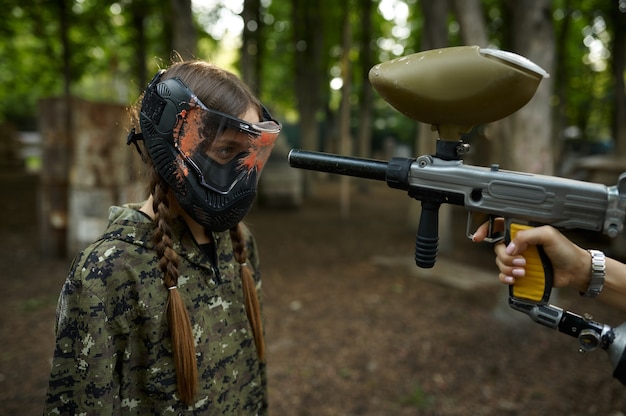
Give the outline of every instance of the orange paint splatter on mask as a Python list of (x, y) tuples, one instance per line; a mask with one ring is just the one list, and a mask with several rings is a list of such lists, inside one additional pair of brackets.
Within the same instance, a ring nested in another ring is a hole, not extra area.
[(176, 140), (176, 145), (185, 156), (190, 157), (202, 142), (204, 139), (201, 133), (203, 125), (202, 118), (202, 110), (198, 108), (193, 108), (188, 111), (184, 111), (179, 114), (179, 121), (174, 131), (174, 136)]
[(256, 168), (257, 172), (260, 172), (263, 168), (269, 157), (279, 133), (262, 132), (260, 136), (251, 139), (250, 150), (246, 156), (240, 161), (240, 167), (245, 169), (249, 172)]
[(203, 139), (201, 134), (202, 126), (202, 110), (194, 106), (189, 110), (184, 110), (179, 113), (177, 117), (177, 122), (173, 130), (174, 144), (182, 154), (178, 154), (174, 162), (176, 166), (175, 173), (176, 178), (179, 183), (183, 183), (184, 177), (188, 177), (190, 171), (183, 156), (190, 157), (196, 148), (199, 146)]

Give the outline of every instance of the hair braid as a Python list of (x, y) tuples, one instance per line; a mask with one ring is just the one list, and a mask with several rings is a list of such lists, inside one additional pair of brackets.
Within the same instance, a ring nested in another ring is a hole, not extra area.
[(252, 331), (258, 358), (262, 363), (265, 359), (265, 345), (263, 333), (263, 327), (261, 315), (261, 308), (255, 282), (252, 276), (251, 270), (247, 265), (247, 252), (241, 224), (230, 229), (230, 234), (232, 242), (235, 260), (240, 264), (240, 276), (242, 283), (245, 309)]
[(173, 247), (171, 225), (172, 217), (169, 206), (169, 201), (167, 196), (168, 186), (156, 173), (152, 180), (153, 209), (157, 226), (152, 236), (159, 261), (159, 266), (163, 273), (164, 284), (168, 291), (167, 317), (169, 325), (176, 374), (178, 395), (180, 396), (180, 400), (187, 404), (192, 404), (198, 382), (198, 372), (196, 363), (195, 348), (190, 319), (183, 300), (177, 288), (179, 258)]
[[(143, 160), (147, 163), (151, 177), (149, 191), (153, 198), (153, 209), (156, 224), (153, 239), (165, 286), (168, 290), (167, 316), (170, 333), (177, 380), (178, 393), (180, 400), (188, 404), (192, 403), (198, 383), (198, 371), (196, 363), (196, 355), (191, 323), (188, 312), (177, 288), (179, 258), (173, 247), (171, 224), (173, 215), (170, 211), (169, 186), (158, 174), (152, 155), (142, 142), (143, 151), (139, 150)], [(174, 62), (163, 76), (162, 80), (178, 77), (210, 108), (229, 114), (242, 114), (250, 108), (257, 108), (261, 116), (261, 104), (248, 87), (232, 74), (217, 67), (200, 61)], [(236, 260), (240, 263), (245, 308), (252, 330), (259, 359), (263, 362), (265, 352), (259, 300), (251, 270), (245, 264), (247, 256), (243, 233), (238, 226), (230, 230)], [(133, 116), (136, 125), (139, 119), (140, 109), (136, 107)]]

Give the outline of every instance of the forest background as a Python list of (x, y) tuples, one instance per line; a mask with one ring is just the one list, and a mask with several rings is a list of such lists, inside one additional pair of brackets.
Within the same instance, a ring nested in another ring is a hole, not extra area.
[(3, 22), (0, 28), (0, 120), (5, 130), (37, 130), (38, 102), (43, 97), (72, 95), (95, 101), (133, 104), (157, 68), (167, 66), (175, 51), (185, 58), (198, 58), (216, 62), (238, 73), (285, 124), (285, 135), (292, 146), (371, 156), (390, 137), (409, 146), (413, 154), (422, 154), (433, 146), (428, 127), (402, 116), (373, 92), (366, 75), (374, 64), (423, 50), (456, 45), (476, 45), (512, 51), (529, 58), (550, 73), (529, 105), (501, 122), (478, 131), (490, 141), (476, 156), (481, 163), (495, 160), (506, 168), (541, 173), (571, 174), (568, 155), (580, 156), (612, 150), (618, 158), (626, 154), (626, 101), (624, 91), (626, 4), (624, 0), (575, 1), (571, 0), (379, 0), (248, 0), (242, 1), (208, 0), (76, 0), (34, 1), (2, 0)]
[[(376, 63), (428, 49), (461, 45), (476, 45), (517, 52), (543, 67), (551, 76), (543, 80), (533, 100), (509, 118), (474, 129), (467, 139), (473, 147), (465, 162), (476, 164), (498, 163), (505, 169), (594, 179), (580, 162), (591, 159), (595, 170), (604, 170), (611, 185), (626, 166), (624, 71), (626, 36), (626, 1), (622, 0), (404, 0), (119, 0), (0, 0), (3, 16), (0, 31), (0, 190), (6, 197), (0, 207), (3, 299), (0, 303), (0, 415), (41, 414), (54, 339), (54, 310), (70, 259), (42, 257), (35, 241), (77, 224), (98, 234), (109, 205), (102, 195), (111, 194), (127, 202), (110, 182), (112, 176), (133, 180), (121, 167), (133, 151), (125, 145), (125, 131), (94, 133), (96, 122), (125, 125), (123, 117), (103, 117), (109, 102), (123, 108), (134, 104), (156, 69), (167, 66), (175, 53), (215, 62), (241, 75), (282, 123), (287, 146), (357, 155), (389, 157), (385, 146), (391, 141), (414, 156), (433, 150), (431, 127), (412, 121), (391, 108), (372, 90), (366, 75)], [(612, 377), (605, 353), (578, 354), (575, 341), (536, 325), (518, 313), (512, 326), (499, 312), (507, 308), (505, 289), (497, 283), (491, 247), (469, 243), (459, 230), (465, 225), (452, 219), (456, 249), (441, 256), (432, 272), (414, 267), (414, 232), (398, 212), (414, 210), (420, 204), (378, 182), (366, 192), (354, 186), (351, 218), (339, 218), (336, 202), (337, 183), (329, 180), (297, 210), (254, 209), (248, 218), (262, 249), (271, 406), (273, 414), (326, 415), (503, 415), (550, 414), (623, 416), (626, 403), (624, 388)], [(74, 159), (75, 171), (45, 165), (67, 161), (66, 146), (49, 146), (48, 139), (60, 139), (41, 125), (85, 120), (85, 111), (94, 121), (89, 135), (68, 125), (54, 131), (89, 139), (93, 148), (74, 141), (76, 156), (91, 155), (88, 165)], [(28, 175), (7, 160), (7, 144), (29, 131), (41, 133), (47, 157), (26, 160), (27, 168), (46, 172)], [(583, 303), (577, 293), (552, 298), (561, 307), (592, 314), (611, 326), (624, 322), (624, 316), (596, 302)], [(51, 104), (78, 97), (80, 114), (64, 114)], [(605, 240), (584, 234), (585, 242), (608, 253)], [(55, 209), (81, 214), (65, 220)], [(99, 164), (99, 156), (118, 163)]]

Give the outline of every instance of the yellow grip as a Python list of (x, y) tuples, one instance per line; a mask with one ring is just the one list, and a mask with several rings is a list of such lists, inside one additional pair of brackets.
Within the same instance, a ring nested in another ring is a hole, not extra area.
[[(525, 276), (521, 278), (517, 278), (515, 283), (509, 287), (509, 295), (515, 299), (538, 304), (544, 304), (548, 303), (553, 282), (552, 277), (552, 266), (550, 260), (545, 254), (541, 246), (529, 246), (522, 255), (526, 259)], [(534, 227), (513, 223), (511, 223), (508, 230), (506, 239), (507, 244), (513, 239), (518, 231)]]

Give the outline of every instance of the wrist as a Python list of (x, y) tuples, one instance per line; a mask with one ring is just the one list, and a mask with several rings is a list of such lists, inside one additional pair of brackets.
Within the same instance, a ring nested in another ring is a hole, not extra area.
[(592, 298), (597, 296), (602, 290), (604, 283), (606, 267), (606, 261), (604, 253), (598, 250), (587, 250), (590, 257), (589, 267), (587, 268), (588, 274), (587, 284), (582, 287), (583, 290), (580, 290), (580, 295), (583, 296)]

